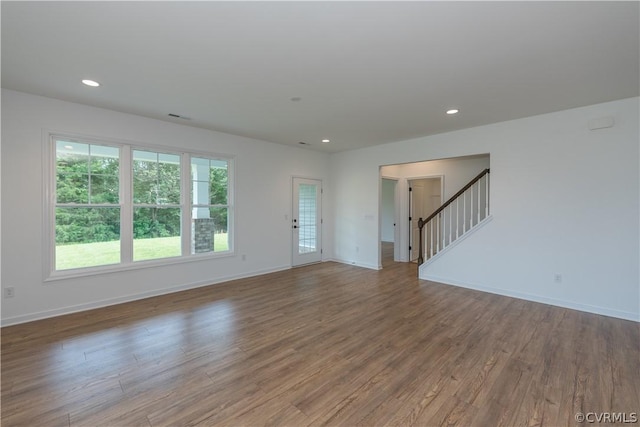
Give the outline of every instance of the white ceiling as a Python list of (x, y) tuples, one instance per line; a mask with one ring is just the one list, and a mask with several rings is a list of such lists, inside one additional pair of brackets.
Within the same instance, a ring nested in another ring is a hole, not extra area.
[[(2, 23), (2, 86), (11, 89), (294, 146), (304, 140), (312, 150), (342, 151), (640, 95), (639, 2), (5, 2), (1, 4)], [(103, 84), (94, 90), (79, 83), (85, 77)], [(459, 115), (446, 116), (445, 109), (460, 108)], [(168, 113), (188, 116), (191, 120), (169, 118)], [(332, 139), (330, 144), (320, 144), (322, 138)]]

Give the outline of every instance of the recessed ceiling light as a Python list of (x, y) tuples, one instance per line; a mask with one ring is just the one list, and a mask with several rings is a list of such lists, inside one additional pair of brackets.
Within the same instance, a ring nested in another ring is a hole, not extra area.
[(302, 98), (300, 97), (292, 97), (290, 100), (293, 102), (297, 102), (301, 101)]
[(331, 141), (328, 139), (324, 139), (320, 142), (324, 143), (328, 143)]
[(451, 115), (456, 114), (460, 111), (457, 109), (451, 109), (446, 111), (446, 114)]
[(101, 84), (93, 80), (88, 79), (84, 79), (83, 81), (82, 79), (82, 83), (88, 86), (95, 87), (101, 86), (99, 85)]

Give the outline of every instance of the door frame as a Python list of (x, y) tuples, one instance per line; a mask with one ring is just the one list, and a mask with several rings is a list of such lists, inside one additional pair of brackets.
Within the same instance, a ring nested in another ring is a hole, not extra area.
[[(291, 196), (290, 211), (291, 215), (290, 220), (290, 240), (289, 238), (291, 254), (290, 257), (292, 267), (296, 267), (323, 261), (324, 254), (323, 253), (322, 239), (323, 227), (323, 212), (322, 208), (324, 183), (322, 179), (305, 176), (292, 175), (290, 181), (290, 198)], [(296, 180), (304, 180), (315, 181), (319, 183), (320, 193), (318, 197), (318, 203), (317, 212), (319, 215), (319, 220), (317, 220), (317, 232), (316, 236), (319, 255), (319, 260), (314, 260), (307, 263), (296, 263), (296, 250), (295, 248), (299, 241), (294, 242), (294, 236), (295, 236), (293, 220), (297, 218), (294, 217), (296, 209), (293, 203), (296, 203), (295, 190)]]
[[(399, 209), (400, 205), (400, 187), (401, 179), (396, 177), (380, 175), (380, 194), (379, 198), (380, 202), (379, 212), (382, 213), (382, 180), (394, 181), (394, 232), (393, 230), (394, 238), (394, 262), (402, 261), (401, 256), (401, 228), (400, 224), (401, 220), (401, 213)], [(379, 245), (379, 258), (378, 262), (379, 268), (382, 268), (382, 255), (381, 251), (382, 233), (382, 214), (379, 215), (380, 220), (379, 231), (380, 240)]]

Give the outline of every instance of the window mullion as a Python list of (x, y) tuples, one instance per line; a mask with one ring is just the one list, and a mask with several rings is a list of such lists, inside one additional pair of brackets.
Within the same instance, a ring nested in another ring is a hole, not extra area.
[(133, 263), (133, 197), (132, 192), (133, 182), (132, 159), (131, 147), (126, 145), (121, 148), (120, 166), (120, 192), (121, 222), (120, 228), (121, 236), (121, 263)]
[(45, 164), (44, 171), (46, 178), (46, 184), (44, 187), (46, 192), (46, 196), (45, 200), (47, 200), (45, 216), (46, 220), (44, 229), (48, 231), (48, 245), (44, 245), (47, 249), (44, 259), (47, 259), (47, 265), (44, 270), (45, 277), (56, 271), (56, 231), (57, 177), (57, 155), (56, 142), (54, 136), (49, 134), (49, 138), (45, 143), (45, 147), (44, 151), (47, 155), (47, 161)]
[(234, 251), (235, 234), (235, 214), (234, 210), (235, 202), (235, 162), (229, 159), (227, 161), (229, 173), (227, 175), (227, 224), (228, 242), (230, 251)]
[(182, 229), (181, 233), (182, 239), (181, 243), (182, 253), (183, 256), (187, 256), (191, 255), (192, 221), (191, 196), (191, 179), (191, 156), (187, 153), (183, 153), (181, 157), (181, 209)]
[(91, 146), (89, 143), (88, 147), (87, 168), (87, 198), (88, 204), (91, 204), (92, 198), (91, 196), (92, 194), (91, 163)]

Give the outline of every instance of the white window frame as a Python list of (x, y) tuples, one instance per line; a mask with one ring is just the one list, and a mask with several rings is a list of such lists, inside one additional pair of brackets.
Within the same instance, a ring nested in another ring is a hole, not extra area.
[[(129, 228), (132, 233), (132, 257), (133, 255), (133, 243), (135, 239), (133, 235), (133, 216), (136, 208), (178, 208), (181, 212), (181, 230), (180, 232), (181, 242), (180, 246), (181, 250), (181, 254), (174, 257), (168, 257), (145, 260), (130, 260), (136, 263), (145, 261), (160, 260), (166, 260), (183, 256), (185, 253), (183, 249), (182, 239), (185, 231), (182, 219), (184, 215), (184, 196), (183, 198), (184, 187), (182, 169), (184, 167), (185, 153), (154, 149), (144, 148), (136, 146), (131, 148), (131, 167), (128, 169), (131, 175), (130, 179), (131, 195), (127, 200), (131, 203), (131, 223)], [(133, 155), (135, 151), (139, 151), (156, 154), (157, 155), (163, 154), (177, 156), (180, 160), (180, 200), (179, 204), (162, 204), (158, 203), (154, 204), (135, 203), (133, 200), (134, 191), (133, 186), (135, 179), (133, 172)]]
[[(188, 221), (189, 219), (188, 229), (191, 233), (191, 226), (193, 218), (193, 208), (227, 208), (227, 240), (229, 249), (225, 251), (216, 252), (222, 254), (233, 250), (233, 241), (232, 237), (233, 231), (233, 180), (233, 173), (235, 169), (232, 164), (232, 159), (228, 157), (205, 155), (199, 155), (191, 153), (187, 160), (189, 167), (188, 173), (189, 175), (189, 193), (186, 195), (189, 212)], [(193, 175), (191, 159), (194, 157), (209, 160), (221, 160), (227, 162), (227, 204), (195, 204), (192, 195)], [(191, 235), (187, 241), (189, 245), (188, 252), (191, 253), (191, 241), (193, 237)], [(217, 253), (214, 251), (198, 253), (190, 254), (196, 256), (203, 254)], [(185, 228), (183, 223), (183, 229)], [(184, 246), (183, 251), (184, 254)]]
[[(45, 130), (43, 134), (43, 187), (44, 193), (43, 202), (43, 274), (45, 282), (71, 278), (161, 266), (235, 256), (235, 156), (220, 153), (189, 150), (172, 147), (91, 136), (68, 132)], [(56, 169), (57, 155), (55, 147), (55, 139), (63, 139), (80, 143), (116, 147), (120, 148), (120, 191), (120, 227), (121, 263), (100, 266), (61, 270), (56, 270), (55, 255), (56, 251), (55, 232), (56, 188)], [(183, 253), (179, 256), (147, 260), (133, 261), (133, 180), (132, 159), (134, 150), (140, 150), (179, 155), (181, 160), (181, 189), (180, 208), (182, 212), (181, 233), (181, 248)], [(228, 162), (228, 231), (229, 250), (225, 251), (215, 251), (191, 254), (191, 156), (224, 160)]]

